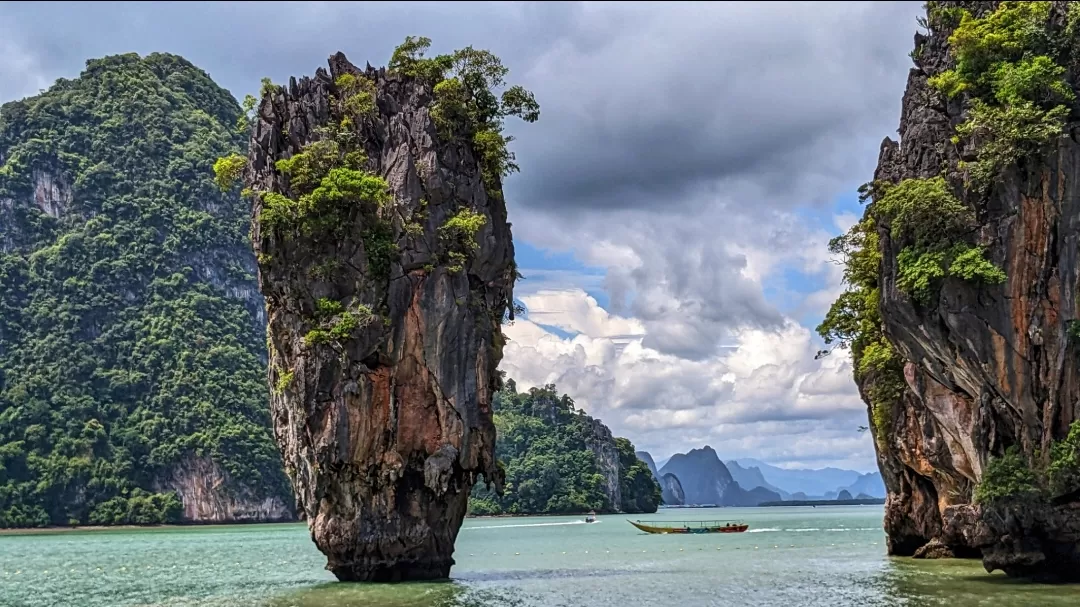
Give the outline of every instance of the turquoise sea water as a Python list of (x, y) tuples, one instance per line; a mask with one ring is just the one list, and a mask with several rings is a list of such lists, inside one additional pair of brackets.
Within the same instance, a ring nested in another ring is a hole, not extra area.
[(581, 517), (534, 517), (466, 520), (458, 539), (451, 582), (380, 586), (336, 583), (303, 524), (202, 527), (0, 535), (0, 605), (7, 607), (622, 607), (949, 605), (990, 607), (1080, 605), (1080, 588), (1017, 583), (999, 574), (986, 574), (978, 561), (919, 561), (886, 557), (881, 506), (821, 507), (663, 510), (642, 520), (740, 520), (750, 524), (750, 531), (741, 534), (665, 536), (641, 534), (620, 515), (599, 516), (596, 524), (583, 524)]

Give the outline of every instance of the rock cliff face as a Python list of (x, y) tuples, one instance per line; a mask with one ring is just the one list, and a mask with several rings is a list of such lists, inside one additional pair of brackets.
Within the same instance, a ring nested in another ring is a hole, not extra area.
[(201, 523), (280, 522), (296, 520), (291, 507), (278, 495), (257, 494), (246, 487), (233, 487), (228, 474), (217, 464), (206, 457), (192, 457), (174, 466), (169, 475), (156, 480), (154, 489), (158, 491), (176, 491), (182, 504), (182, 520)]
[(687, 502), (685, 492), (677, 476), (671, 473), (667, 473), (658, 479), (662, 490), (662, 499), (664, 504), (671, 505), (683, 505)]
[(278, 444), (315, 543), (328, 559), (327, 569), (346, 582), (446, 578), (470, 489), (479, 475), (501, 487), (503, 473), (494, 460), (495, 436), (490, 404), (500, 382), (497, 370), (502, 348), (501, 323), (511, 301), (515, 277), (514, 252), (499, 175), (490, 175), (469, 139), (441, 135), (436, 123), (432, 82), (382, 69), (358, 69), (340, 53), (330, 58), (329, 69), (265, 92), (256, 116), (244, 181), (256, 193), (252, 237), (260, 264), (260, 288), (266, 298), (269, 326), (271, 405)]
[(685, 454), (674, 454), (660, 471), (661, 475), (673, 474), (678, 478), (685, 493), (685, 503), (690, 505), (721, 504), (725, 492), (734, 482), (731, 474), (712, 448), (708, 446), (701, 449), (694, 449)]
[(638, 458), (640, 460), (645, 463), (654, 476), (658, 476), (657, 468), (655, 462), (650, 453), (643, 451), (636, 451), (635, 454)]
[(683, 505), (685, 502), (685, 493), (678, 478), (674, 474), (670, 473), (661, 476), (651, 455), (648, 452), (640, 451), (636, 453), (640, 460), (646, 463), (654, 478), (661, 488), (662, 493), (661, 495), (662, 503), (666, 505)]
[(615, 439), (609, 428), (598, 419), (592, 418), (590, 422), (590, 432), (586, 444), (593, 453), (604, 477), (605, 491), (614, 507), (619, 508), (623, 502), (621, 487), (622, 468), (620, 464), (619, 454), (615, 443)]
[[(988, 571), (1000, 569), (1011, 575), (1077, 578), (1080, 574), (1080, 495), (1068, 480), (1076, 446), (1063, 442), (1080, 412), (1080, 348), (1072, 330), (1078, 316), (1077, 288), (1080, 277), (1080, 153), (1073, 91), (1077, 88), (1076, 10), (1067, 3), (930, 2), (927, 34), (916, 34), (914, 60), (903, 99), (899, 144), (887, 138), (882, 145), (867, 217), (877, 223), (868, 234), (879, 241), (880, 265), (875, 277), (861, 279), (865, 294), (879, 295), (884, 341), (875, 342), (865, 329), (855, 337), (856, 378), (870, 410), (879, 463), (887, 488), (885, 527), (891, 554), (980, 556)], [(976, 272), (963, 265), (972, 260), (926, 244), (946, 230), (954, 239), (947, 246), (978, 247), (1003, 276), (981, 264)], [(917, 196), (901, 200), (899, 183), (929, 184), (940, 175), (945, 191), (932, 204)], [(968, 217), (931, 234), (925, 227), (946, 217)], [(922, 207), (933, 211), (910, 229), (903, 227)], [(1017, 87), (1016, 73), (1047, 80)], [(1041, 75), (1030, 72), (1038, 55), (1048, 58)], [(913, 259), (912, 253), (928, 252), (939, 257)], [(1051, 108), (1059, 96), (1064, 118)], [(859, 272), (849, 261), (849, 277)], [(891, 345), (897, 358), (884, 354)]]

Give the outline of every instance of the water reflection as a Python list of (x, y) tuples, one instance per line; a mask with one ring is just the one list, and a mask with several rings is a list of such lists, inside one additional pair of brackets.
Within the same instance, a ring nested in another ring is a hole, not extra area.
[(898, 604), (959, 607), (1025, 607), (1036, 604), (1041, 607), (1072, 606), (1080, 604), (1080, 586), (1068, 586), (1041, 584), (1010, 578), (999, 572), (987, 574), (979, 560), (918, 560), (907, 558), (892, 558), (887, 560), (888, 568), (881, 588)]
[[(919, 561), (906, 558), (887, 558), (875, 564), (859, 566), (848, 561), (846, 571), (826, 572), (778, 587), (763, 583), (747, 584), (745, 588), (732, 588), (730, 583), (703, 572), (690, 578), (673, 575), (649, 576), (653, 584), (668, 580), (676, 583), (669, 590), (670, 595), (689, 599), (693, 605), (766, 605), (801, 604), (812, 605), (838, 604), (868, 606), (1025, 607), (1036, 604), (1041, 607), (1074, 606), (1080, 604), (1080, 587), (1033, 584), (1008, 578), (1002, 574), (986, 574), (979, 561)], [(582, 593), (555, 586), (542, 593), (531, 592), (522, 585), (546, 579), (566, 579), (571, 586), (589, 578), (616, 578), (633, 572), (603, 569), (587, 570), (547, 570), (473, 572), (465, 579), (440, 583), (409, 583), (392, 585), (328, 583), (286, 592), (265, 603), (266, 607), (508, 607), (625, 605), (625, 601), (611, 600), (620, 592), (610, 587), (607, 594)], [(822, 579), (829, 580), (829, 589), (823, 594)], [(702, 591), (686, 597), (698, 585)]]
[(377, 584), (329, 583), (297, 590), (272, 599), (267, 603), (267, 607), (512, 607), (523, 607), (534, 602), (514, 589), (484, 590), (453, 581), (437, 583), (408, 583), (385, 585)]
[[(497, 570), (478, 572), (468, 572), (457, 577), (461, 582), (508, 582), (530, 580), (546, 580), (564, 578), (582, 579), (587, 578), (610, 578), (640, 575), (638, 571), (627, 569), (572, 568), (568, 569), (503, 570)], [(682, 573), (676, 570), (669, 570), (653, 568), (648, 572), (652, 575), (662, 575), (666, 573)]]

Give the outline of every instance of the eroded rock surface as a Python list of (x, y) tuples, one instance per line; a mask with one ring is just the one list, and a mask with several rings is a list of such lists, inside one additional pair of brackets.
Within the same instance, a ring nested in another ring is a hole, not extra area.
[[(954, 144), (955, 127), (967, 117), (966, 95), (947, 98), (928, 83), (929, 78), (955, 65), (947, 41), (955, 24), (931, 15), (929, 33), (916, 35), (915, 67), (910, 72), (903, 100), (899, 143), (886, 139), (882, 144), (875, 179), (890, 182), (943, 175), (959, 199), (975, 211), (978, 227), (971, 240), (986, 249), (986, 257), (1008, 275), (1004, 284), (988, 285), (947, 276), (931, 302), (920, 303), (898, 288), (900, 245), (892, 241), (887, 226), (877, 230), (881, 240), (881, 315), (886, 336), (904, 360), (903, 377), (907, 390), (885, 410), (888, 431), (875, 430), (879, 462), (888, 490), (884, 522), (891, 554), (928, 557), (981, 555), (987, 570), (1001, 569), (1011, 575), (1077, 579), (1080, 575), (1080, 505), (1077, 495), (1053, 496), (1047, 501), (1018, 501), (982, 506), (972, 505), (974, 489), (984, 479), (988, 462), (1013, 445), (1040, 470), (1045, 469), (1053, 442), (1065, 438), (1071, 423), (1080, 416), (1080, 350), (1067, 329), (1078, 316), (1077, 286), (1080, 275), (1080, 148), (1076, 121), (1070, 121), (1042, 159), (1022, 159), (1006, 168), (986, 192), (965, 186), (960, 161), (973, 162), (975, 152), (967, 143)], [(977, 16), (995, 11), (999, 2), (934, 2), (933, 9), (965, 8)], [(1049, 29), (1063, 33), (1070, 3), (1053, 2)], [(1074, 90), (1078, 87), (1075, 61), (1064, 76)], [(868, 404), (869, 381), (859, 385)]]
[[(266, 298), (269, 322), (271, 402), (277, 440), (314, 541), (328, 559), (328, 568), (342, 581), (383, 581), (446, 578), (453, 563), (454, 543), (467, 506), (468, 493), (479, 475), (501, 487), (502, 475), (494, 460), (495, 431), (489, 410), (502, 349), (501, 323), (513, 296), (514, 252), (504, 201), (487, 190), (470, 142), (441, 139), (431, 118), (432, 86), (379, 68), (357, 69), (340, 52), (312, 77), (298, 79), (264, 97), (256, 117), (245, 183), (256, 191), (289, 193), (289, 183), (274, 166), (325, 136), (321, 128), (337, 126), (367, 154), (365, 169), (387, 181), (390, 199), (373, 213), (351, 208), (323, 232), (269, 230), (259, 219), (267, 205), (256, 195), (253, 241), (260, 260), (260, 287)], [(464, 208), (483, 218), (474, 245), (458, 268), (448, 261), (450, 246), (440, 228)], [(340, 107), (344, 74), (374, 83), (374, 113), (345, 122)], [(343, 337), (313, 343), (310, 332), (320, 327), (320, 301), (336, 302), (360, 321)]]
[(227, 471), (207, 457), (190, 457), (173, 467), (169, 474), (155, 481), (155, 489), (159, 491), (175, 491), (180, 499), (183, 507), (182, 520), (201, 523), (226, 523), (279, 522), (296, 520), (290, 504), (276, 495), (259, 494), (245, 487), (231, 483)]

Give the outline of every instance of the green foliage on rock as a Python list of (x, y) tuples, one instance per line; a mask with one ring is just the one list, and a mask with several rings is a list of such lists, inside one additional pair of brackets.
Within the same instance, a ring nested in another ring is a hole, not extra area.
[[(362, 227), (358, 233), (363, 242), (372, 278), (388, 281), (391, 264), (398, 254), (393, 229), (382, 209), (393, 201), (387, 181), (371, 171), (358, 130), (360, 121), (370, 118), (376, 111), (376, 84), (364, 75), (342, 74), (335, 79), (336, 94), (330, 97), (331, 121), (316, 129), (312, 140), (290, 156), (276, 160), (275, 168), (288, 184), (283, 188), (266, 191), (257, 188), (249, 192), (262, 203), (258, 218), (264, 238), (272, 234), (287, 240), (297, 238), (338, 241), (351, 235), (358, 222)], [(221, 158), (215, 166), (221, 176), (239, 175), (247, 166), (235, 159)], [(312, 278), (329, 279), (336, 260), (328, 259), (316, 264), (311, 270)], [(310, 345), (336, 340), (329, 330), (312, 330), (305, 341)], [(232, 187), (233, 181), (219, 176), (219, 185), (224, 188)], [(265, 87), (262, 96), (277, 94), (278, 89)], [(349, 333), (343, 326), (336, 335)]]
[[(304, 340), (306, 346), (311, 347), (316, 345), (337, 342), (342, 342), (352, 337), (356, 331), (370, 323), (374, 316), (370, 308), (357, 302), (347, 307), (338, 301), (327, 298), (322, 298), (316, 301), (316, 311), (314, 321), (315, 327), (306, 334)], [(287, 377), (292, 377), (290, 372)]]
[(462, 271), (469, 255), (479, 247), (475, 236), (485, 223), (486, 217), (469, 209), (463, 208), (438, 229), (447, 249), (447, 257), (449, 261), (448, 270), (453, 273)]
[(294, 373), (291, 371), (287, 371), (279, 374), (277, 380), (274, 385), (274, 392), (279, 395), (285, 392), (291, 385), (294, 378)]
[(1080, 490), (1080, 420), (1073, 422), (1065, 439), (1055, 442), (1051, 448), (1049, 465), (1047, 469), (1047, 478), (1049, 489), (1052, 495), (1056, 496), (1069, 494)]
[(249, 491), (258, 499), (273, 497), (292, 502), (269, 426), (263, 331), (248, 238), (248, 205), (215, 187), (214, 160), (241, 152), (243, 143), (235, 128), (242, 111), (231, 96), (183, 58), (165, 54), (127, 54), (90, 61), (79, 79), (61, 80), (40, 96), (4, 105), (0, 114), (0, 201), (0, 240), (0, 526), (173, 521), (180, 513), (168, 480), (173, 472), (199, 458), (209, 458), (229, 474), (227, 491)]
[(844, 234), (833, 238), (829, 245), (830, 252), (841, 257), (845, 266), (844, 279), (847, 288), (832, 305), (817, 330), (827, 345), (850, 349), (854, 365), (855, 377), (863, 382), (870, 405), (870, 416), (875, 429), (876, 440), (880, 442), (886, 439), (891, 420), (891, 409), (901, 396), (905, 386), (902, 371), (902, 361), (884, 334), (880, 312), (880, 277), (881, 255), (877, 225), (873, 217), (869, 215)]
[(539, 106), (532, 93), (517, 85), (506, 88), (500, 96), (494, 91), (504, 86), (508, 70), (494, 54), (468, 46), (449, 54), (428, 58), (424, 57), (431, 44), (430, 38), (409, 36), (394, 52), (387, 68), (406, 76), (425, 80), (431, 83), (436, 102), (432, 108), (431, 115), (441, 136), (446, 139), (470, 141), (479, 163), (489, 195), (501, 196), (501, 178), (519, 169), (506, 145), (514, 139), (503, 134), (503, 122), (507, 117), (516, 116), (529, 123), (539, 120)]
[(944, 179), (940, 176), (928, 179), (907, 179), (894, 186), (890, 184), (875, 184), (875, 192), (880, 197), (870, 206), (870, 211), (882, 224), (890, 226), (890, 236), (894, 243), (904, 245), (897, 256), (898, 268), (897, 283), (900, 289), (924, 303), (929, 303), (936, 288), (945, 276), (955, 276), (963, 279), (993, 284), (1004, 282), (1006, 278), (1003, 272), (984, 258), (982, 249), (963, 242), (976, 229), (975, 214), (951, 193)]
[(234, 184), (238, 181), (246, 165), (246, 158), (237, 153), (233, 153), (216, 160), (213, 166), (213, 170), (215, 174), (215, 180), (219, 188), (224, 191), (232, 188)]
[(1002, 456), (990, 458), (983, 471), (982, 477), (974, 492), (975, 503), (988, 504), (1011, 500), (1036, 499), (1041, 495), (1039, 481), (1029, 461), (1015, 445), (1008, 448)]
[(1051, 443), (1048, 459), (1040, 456), (1038, 452), (1031, 459), (1025, 455), (1013, 444), (1000, 457), (990, 457), (974, 494), (975, 502), (987, 504), (1015, 501), (1034, 502), (1074, 494), (1080, 490), (1080, 421), (1073, 421), (1065, 438)]
[[(508, 380), (501, 392), (496, 393), (492, 407), (497, 431), (496, 457), (505, 470), (506, 485), (504, 495), (500, 497), (480, 483), (474, 487), (470, 501), (470, 513), (478, 515), (501, 514), (560, 514), (596, 511), (654, 512), (660, 503), (660, 488), (646, 465), (636, 457), (632, 443), (622, 438), (614, 439), (618, 470), (605, 470), (593, 449), (600, 446), (596, 428), (599, 422), (579, 410), (567, 395), (560, 396), (552, 385), (519, 393), (513, 380)], [(619, 474), (622, 504), (613, 504), (605, 488), (607, 481), (605, 473)]]
[(662, 491), (647, 464), (637, 457), (635, 448), (632, 442), (626, 438), (616, 437), (615, 442), (619, 456), (621, 501), (620, 510), (627, 513), (654, 513), (662, 502)]
[(264, 225), (289, 237), (298, 233), (308, 237), (328, 235), (339, 237), (348, 226), (347, 217), (358, 207), (373, 216), (378, 209), (390, 201), (388, 185), (383, 178), (363, 170), (366, 159), (361, 151), (351, 150), (335, 139), (322, 139), (312, 143), (291, 157), (277, 161), (276, 169), (288, 178), (291, 196), (278, 192), (256, 192), (262, 197), (263, 207), (259, 219)]
[(830, 252), (840, 256), (845, 268), (844, 278), (847, 288), (832, 305), (817, 330), (827, 344), (851, 348), (856, 377), (863, 385), (871, 407), (871, 418), (879, 440), (883, 439), (891, 421), (890, 411), (902, 396), (905, 388), (903, 361), (883, 332), (880, 311), (880, 278), (882, 258), (879, 227), (886, 227), (893, 246), (900, 248), (897, 258), (897, 287), (921, 303), (928, 304), (946, 276), (990, 284), (999, 284), (1006, 279), (1005, 274), (985, 258), (983, 248), (965, 242), (976, 229), (975, 214), (952, 194), (942, 177), (928, 179), (908, 179), (896, 184), (878, 182), (861, 188), (863, 201), (873, 197), (863, 220), (830, 242)]
[(349, 74), (342, 74), (335, 80), (335, 84), (343, 95), (343, 104), (349, 119), (360, 119), (374, 113), (376, 109), (375, 97), (376, 93), (375, 83), (366, 77)]
[(953, 10), (948, 17), (956, 24), (949, 38), (950, 51), (956, 66), (930, 78), (929, 83), (950, 98), (965, 93), (970, 101), (966, 120), (958, 126), (955, 141), (968, 140), (976, 144), (977, 160), (970, 168), (972, 184), (984, 187), (1005, 168), (1021, 159), (1039, 155), (1061, 134), (1075, 96), (1065, 77), (1070, 45), (1066, 44), (1075, 33), (1074, 10), (1070, 9), (1069, 25), (1064, 32), (1054, 31), (1051, 22), (1051, 2), (1030, 2), (1008, 1), (999, 4), (994, 11), (978, 18), (963, 8)]

